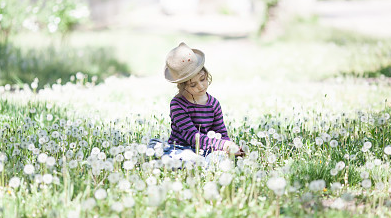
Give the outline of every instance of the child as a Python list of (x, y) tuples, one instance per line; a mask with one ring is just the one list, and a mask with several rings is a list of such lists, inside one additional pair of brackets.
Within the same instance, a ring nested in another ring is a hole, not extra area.
[[(199, 50), (189, 48), (183, 41), (179, 46), (171, 50), (167, 56), (165, 70), (165, 77), (169, 82), (176, 83), (180, 92), (171, 100), (170, 107), (171, 126), (172, 131), (167, 143), (174, 145), (179, 145), (180, 148), (191, 148), (194, 152), (196, 144), (196, 136), (199, 132), (199, 141), (200, 149), (205, 150), (204, 156), (212, 151), (222, 150), (228, 153), (232, 152), (237, 156), (243, 156), (246, 154), (236, 144), (230, 141), (223, 119), (223, 114), (218, 100), (206, 92), (212, 80), (211, 76), (204, 66), (205, 56), (203, 52)], [(215, 132), (217, 137), (208, 138), (208, 132)]]

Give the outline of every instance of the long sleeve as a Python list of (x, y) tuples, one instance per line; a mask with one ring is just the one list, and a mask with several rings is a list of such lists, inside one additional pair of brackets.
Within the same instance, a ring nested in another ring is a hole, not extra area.
[(221, 138), (226, 140), (230, 140), (227, 130), (224, 123), (223, 117), (223, 113), (219, 102), (216, 99), (215, 108), (214, 112), (215, 111), (213, 123), (212, 130), (216, 132), (216, 133), (220, 133), (222, 137)]
[(196, 126), (193, 122), (187, 110), (178, 103), (174, 101), (170, 105), (170, 109), (171, 125), (173, 130), (175, 129), (176, 131), (172, 131), (172, 136), (176, 139), (180, 141), (176, 143), (183, 143), (188, 144), (195, 147), (195, 137), (196, 133), (200, 133), (200, 148), (204, 150), (211, 150), (212, 148), (215, 150), (222, 150), (226, 140), (222, 139), (217, 139), (213, 138), (213, 139), (208, 138), (206, 134), (202, 133), (198, 130)]

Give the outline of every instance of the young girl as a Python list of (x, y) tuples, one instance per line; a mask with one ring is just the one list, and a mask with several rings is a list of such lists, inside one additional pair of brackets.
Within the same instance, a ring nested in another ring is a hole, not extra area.
[[(234, 152), (235, 156), (241, 156), (245, 155), (242, 149), (235, 149), (239, 147), (229, 139), (223, 119), (223, 114), (218, 100), (209, 94), (207, 90), (212, 81), (212, 77), (204, 66), (205, 56), (203, 52), (199, 50), (189, 48), (183, 41), (179, 46), (171, 50), (167, 56), (165, 70), (165, 77), (169, 82), (176, 83), (180, 92), (171, 100), (170, 107), (171, 126), (172, 131), (167, 143), (182, 148), (191, 148), (194, 152), (196, 144), (196, 135), (199, 134), (199, 141), (200, 149), (204, 150), (204, 156), (212, 151), (222, 150), (228, 152)], [(214, 134), (209, 134), (210, 138), (208, 136), (208, 132), (214, 132), (216, 137), (210, 137)]]

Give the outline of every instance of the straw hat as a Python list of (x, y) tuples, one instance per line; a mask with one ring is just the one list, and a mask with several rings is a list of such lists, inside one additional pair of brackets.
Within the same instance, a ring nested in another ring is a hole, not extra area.
[(192, 49), (182, 42), (179, 46), (171, 50), (168, 54), (166, 59), (165, 72), (165, 78), (170, 82), (175, 83), (179, 83), (184, 82), (190, 79), (195, 76), (199, 72), (200, 72), (204, 65), (205, 60), (205, 56), (203, 52), (196, 49)]

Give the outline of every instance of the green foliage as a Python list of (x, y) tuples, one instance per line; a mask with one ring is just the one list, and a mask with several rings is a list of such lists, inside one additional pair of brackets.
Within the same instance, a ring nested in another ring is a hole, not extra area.
[(81, 72), (90, 77), (97, 76), (99, 82), (111, 75), (121, 75), (128, 76), (130, 71), (127, 65), (116, 60), (113, 54), (112, 49), (108, 48), (87, 47), (76, 49), (68, 47), (59, 47), (61, 48), (50, 47), (42, 48), (38, 50), (34, 49), (23, 50), (10, 44), (0, 44), (0, 84), (13, 84), (18, 83), (21, 85), (25, 83), (30, 84), (35, 78), (39, 78), (39, 89), (48, 84), (54, 84), (59, 78), (64, 83), (70, 80), (70, 77), (78, 72)]
[(0, 0), (0, 43), (7, 43), (11, 37), (25, 29), (35, 32), (41, 30), (48, 33), (54, 33), (58, 32), (63, 38), (76, 27), (76, 25), (86, 22), (89, 15), (89, 11), (84, 1), (70, 0), (57, 0), (53, 1), (49, 0), (40, 0), (36, 1), (22, 0)]

